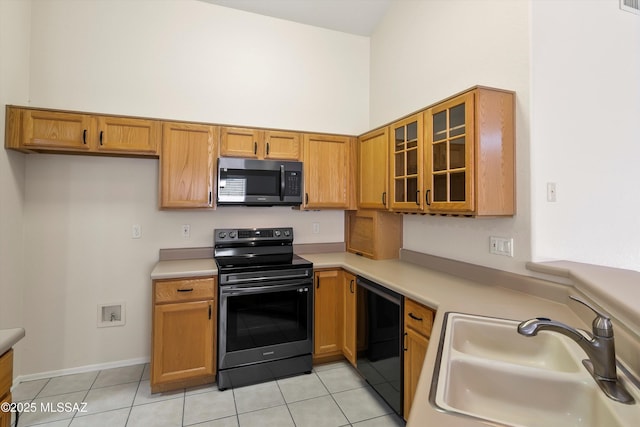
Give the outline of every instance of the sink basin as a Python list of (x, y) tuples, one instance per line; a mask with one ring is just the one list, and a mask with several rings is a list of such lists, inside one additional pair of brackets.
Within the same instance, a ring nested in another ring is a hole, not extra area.
[[(517, 334), (518, 321), (470, 315), (461, 313), (447, 313), (431, 388), (430, 398), (431, 404), (443, 411), (502, 426), (550, 427), (554, 426), (635, 427), (640, 416), (640, 405), (627, 405), (613, 401), (605, 395), (580, 362), (587, 357), (575, 342), (564, 336), (545, 331), (534, 337), (525, 337)], [(628, 379), (621, 377), (632, 393), (638, 401), (638, 392)]]
[(584, 425), (593, 426), (621, 427), (614, 414), (599, 396), (601, 392), (598, 387), (592, 387), (588, 384), (565, 379), (558, 379), (545, 375), (532, 376), (504, 369), (498, 366), (484, 363), (472, 363), (462, 360), (454, 360), (450, 366), (451, 374), (444, 389), (443, 401), (449, 409), (468, 414), (481, 414), (487, 419), (512, 425), (529, 427), (570, 426)]
[(545, 331), (538, 334), (535, 339), (517, 334), (517, 326), (520, 321), (465, 315), (461, 314), (452, 318), (448, 324), (452, 331), (451, 340), (451, 348), (456, 351), (482, 358), (497, 360), (520, 365), (566, 372), (578, 372), (582, 366), (579, 358), (576, 362), (574, 342), (565, 336)]

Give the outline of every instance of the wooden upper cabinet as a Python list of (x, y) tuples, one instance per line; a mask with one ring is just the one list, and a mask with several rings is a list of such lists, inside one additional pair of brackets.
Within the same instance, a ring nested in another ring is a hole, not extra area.
[(389, 152), (388, 127), (375, 130), (359, 137), (357, 142), (358, 150), (358, 208), (383, 209), (387, 209), (389, 200), (388, 190), (389, 180)]
[(26, 148), (33, 148), (78, 151), (89, 151), (93, 146), (93, 142), (96, 135), (96, 127), (95, 120), (91, 115), (42, 110), (34, 110), (24, 109), (22, 113), (22, 139), (21, 144)]
[(478, 216), (514, 215), (515, 211), (514, 185), (515, 181), (514, 154), (514, 92), (482, 88), (477, 88), (432, 107), (425, 112), (425, 175), (426, 211), (434, 213), (447, 213)]
[(161, 122), (154, 120), (104, 116), (97, 116), (97, 125), (98, 139), (97, 150), (101, 152), (123, 153), (157, 154), (161, 136), (162, 129)]
[(301, 141), (300, 134), (291, 132), (279, 131), (264, 131), (264, 158), (267, 159), (290, 160), (301, 160), (301, 151), (302, 146)]
[(160, 159), (160, 208), (214, 208), (214, 176), (215, 144), (218, 128), (214, 126), (166, 122), (163, 126), (163, 132), (162, 151)]
[(421, 190), (423, 178), (423, 114), (419, 113), (393, 123), (389, 128), (390, 194), (390, 209), (400, 211), (422, 211), (424, 202), (424, 194)]
[(157, 157), (161, 138), (161, 126), (160, 121), (117, 116), (99, 115), (53, 110), (35, 109), (7, 106), (7, 131), (5, 147), (28, 152), (32, 151), (51, 152), (143, 156)]
[(354, 182), (354, 171), (353, 138), (345, 136), (309, 134), (304, 134), (303, 141), (304, 166), (305, 195), (302, 208), (309, 209), (325, 208), (344, 209), (351, 209), (353, 204)]
[(220, 131), (220, 156), (252, 158), (258, 158), (258, 140), (260, 137), (260, 131), (256, 129), (239, 128), (231, 127), (222, 127)]
[(294, 132), (262, 130), (258, 129), (230, 127), (222, 127), (220, 134), (220, 156), (265, 159), (292, 160), (300, 160), (301, 151), (300, 134)]

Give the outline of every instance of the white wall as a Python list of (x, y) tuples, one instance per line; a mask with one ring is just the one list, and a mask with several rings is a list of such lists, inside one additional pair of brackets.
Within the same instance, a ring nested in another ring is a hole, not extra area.
[[(33, 1), (31, 39), (31, 105), (37, 106), (188, 120), (354, 134), (368, 127), (368, 39), (223, 8), (198, 1)], [(151, 283), (148, 278), (160, 248), (212, 246), (213, 227), (293, 225), (297, 243), (344, 241), (342, 211), (300, 212), (285, 208), (221, 208), (212, 212), (158, 211), (157, 206), (158, 160), (131, 159), (54, 155), (31, 155), (26, 157), (25, 214), (26, 222), (25, 323), (28, 333), (22, 375), (150, 356)], [(97, 304), (126, 301), (128, 322), (125, 327), (96, 328)], [(133, 223), (142, 225), (142, 240), (131, 240), (131, 227)], [(191, 224), (191, 240), (181, 238), (180, 224)], [(321, 234), (312, 234), (312, 222), (320, 222)]]
[[(392, 3), (387, 14), (373, 35), (371, 41), (371, 127), (381, 125), (475, 85), (491, 86), (516, 91), (517, 215), (512, 218), (496, 219), (475, 219), (406, 215), (404, 219), (404, 248), (511, 271), (524, 272), (524, 263), (531, 258), (529, 167), (530, 140), (529, 135), (530, 96), (529, 77), (529, 2), (493, 0), (474, 1), (454, 0), (432, 0), (428, 1), (397, 1)], [(514, 237), (514, 259), (489, 254), (489, 236)]]
[[(0, 149), (0, 329), (5, 328), (22, 327), (25, 321), (22, 295), (23, 273), (23, 247), (24, 177), (25, 169), (23, 155)], [(24, 103), (28, 101), (30, 8), (30, 3), (13, 0), (0, 0), (0, 104), (3, 108), (0, 114), (0, 136), (5, 134), (5, 122), (4, 105), (12, 103)], [(19, 372), (21, 367), (22, 343), (16, 345), (15, 362), (15, 372)]]
[[(564, 0), (551, 2), (532, 1), (532, 82), (534, 90), (532, 100), (532, 164), (534, 260), (564, 259), (636, 270), (640, 271), (640, 199), (638, 188), (640, 180), (640, 124), (640, 16), (619, 10), (618, 0), (576, 2)], [(546, 186), (548, 182), (557, 182), (557, 203), (546, 202)]]

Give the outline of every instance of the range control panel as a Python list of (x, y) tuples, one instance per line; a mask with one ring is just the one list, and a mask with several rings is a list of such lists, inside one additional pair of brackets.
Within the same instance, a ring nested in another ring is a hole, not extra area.
[(265, 228), (231, 229), (214, 229), (214, 243), (233, 242), (277, 241), (293, 241), (293, 231), (292, 227), (284, 227), (280, 228)]

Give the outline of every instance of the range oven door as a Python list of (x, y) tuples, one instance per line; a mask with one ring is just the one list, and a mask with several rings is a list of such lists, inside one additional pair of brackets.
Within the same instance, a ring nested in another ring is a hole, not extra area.
[(244, 366), (264, 362), (288, 358), (312, 353), (313, 333), (312, 317), (313, 313), (313, 279), (305, 279), (249, 284), (220, 286), (218, 365), (219, 370)]

